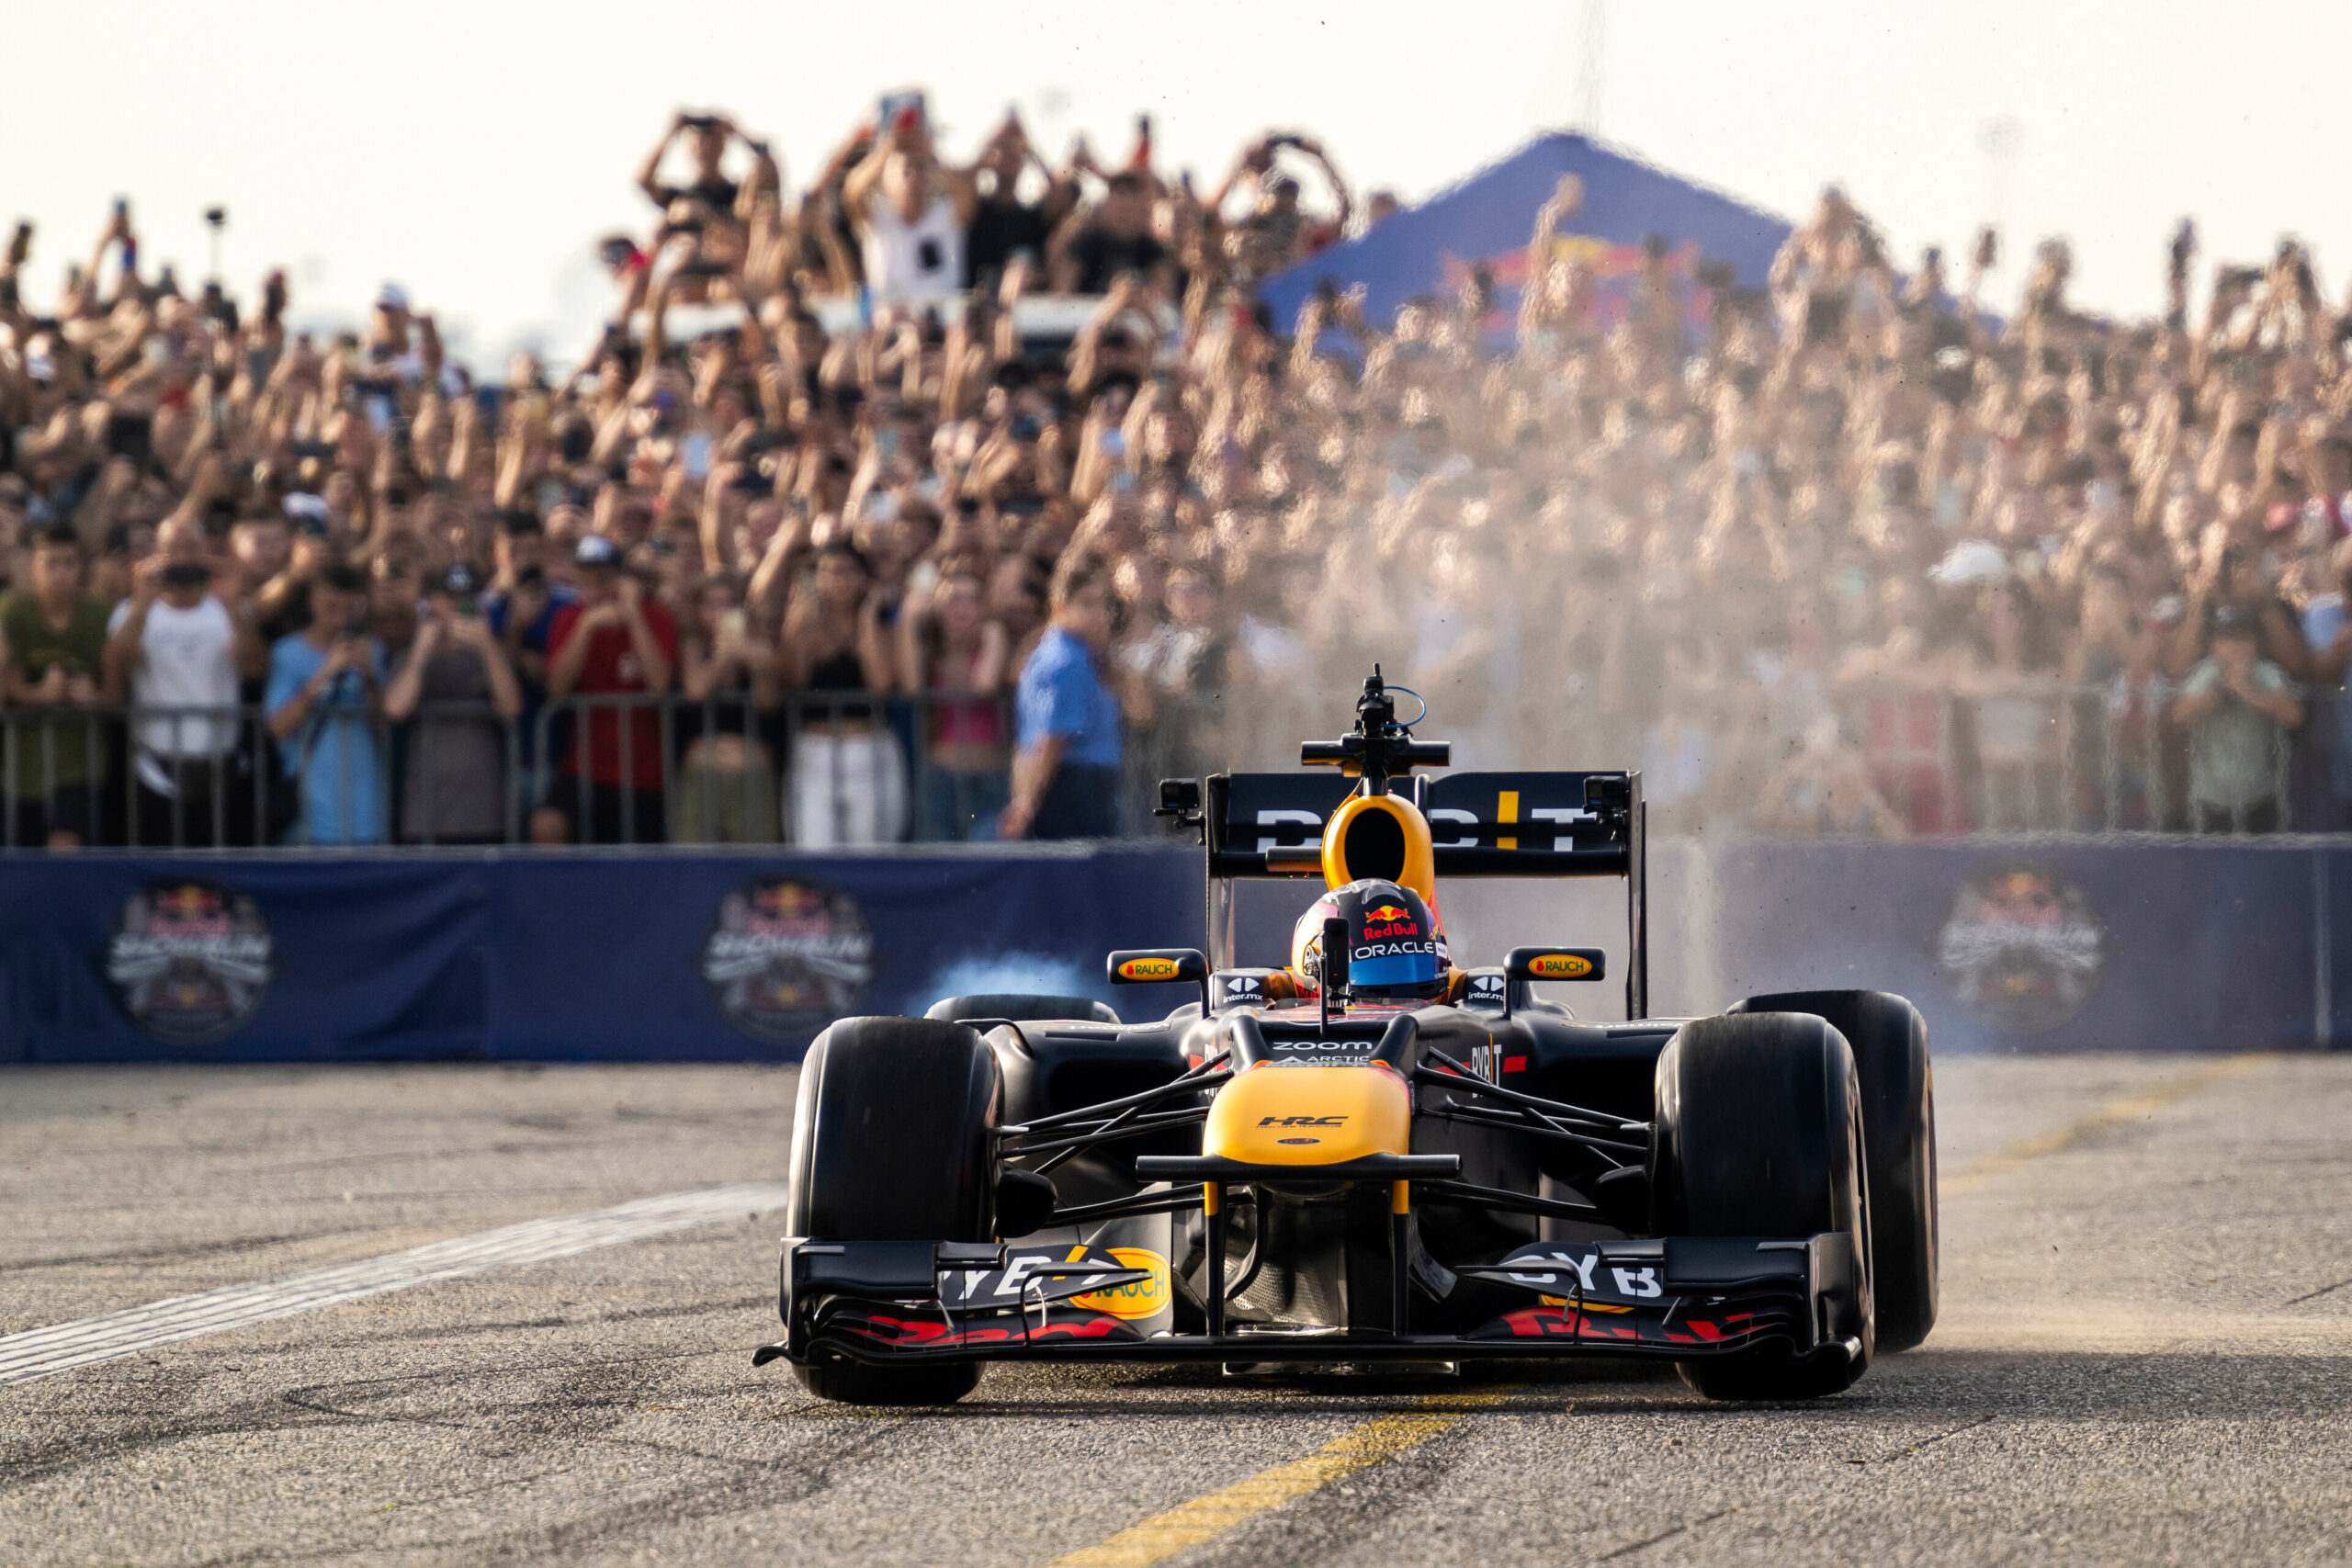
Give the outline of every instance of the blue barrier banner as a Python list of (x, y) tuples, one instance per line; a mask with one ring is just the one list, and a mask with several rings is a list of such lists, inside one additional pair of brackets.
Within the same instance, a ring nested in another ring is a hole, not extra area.
[(492, 923), (500, 934), (489, 971), (486, 1031), (494, 1055), (549, 1059), (794, 1059), (831, 1017), (920, 1011), (942, 997), (999, 990), (1077, 995), (1109, 1000), (1129, 1017), (1157, 1016), (1189, 998), (1184, 987), (1107, 987), (1102, 955), (1115, 947), (1199, 944), (1205, 927), (1204, 880), (1199, 852), (1113, 847), (1091, 850), (786, 858), (708, 857), (515, 859), (502, 863), (492, 887)]
[(1902, 992), (1922, 1008), (1936, 1050), (2307, 1050), (2325, 1035), (2324, 990), (2333, 956), (2314, 908), (2315, 891), (2327, 884), (2352, 894), (2352, 852), (2285, 844), (2254, 847), (2207, 840), (2125, 845), (2053, 840), (2008, 846), (1962, 841), (1867, 845), (1745, 843), (1717, 849), (1721, 983), (1732, 996), (1798, 988), (1864, 987)]
[[(362, 856), (0, 857), (0, 1061), (789, 1060), (833, 1017), (917, 1011), (946, 995), (1008, 991), (1093, 997), (1136, 1019), (1161, 1016), (1195, 994), (1184, 986), (1107, 987), (1102, 959), (1110, 948), (1202, 944), (1204, 871), (1196, 847), (1107, 845), (876, 852), (836, 856), (676, 852)], [(1902, 992), (1922, 1007), (1938, 1051), (2295, 1049), (2352, 1041), (2352, 1003), (2334, 977), (2337, 911), (2352, 911), (2352, 849), (2334, 844), (2053, 841), (1663, 845), (1653, 873), (1658, 1010), (1713, 1010), (1744, 995), (1794, 988), (1864, 987)], [(1538, 897), (1476, 941), (1623, 940), (1621, 906), (1605, 899), (1578, 922), (1557, 885), (1527, 885)], [(1310, 885), (1284, 885), (1302, 908)]]
[(1193, 995), (1186, 987), (1107, 987), (1102, 956), (1112, 947), (1198, 945), (1205, 925), (1200, 852), (1145, 846), (1038, 847), (962, 853), (898, 852), (819, 857), (639, 853), (402, 857), (6, 857), (0, 869), (0, 1061), (58, 1062), (160, 1060), (241, 1062), (460, 1058), (560, 1060), (792, 1060), (832, 1017), (921, 1010), (941, 996), (997, 990), (1069, 994), (1110, 1000), (1135, 1017), (1161, 1014)]
[(317, 1061), (473, 1055), (481, 1038), (482, 956), (490, 937), (484, 863), (415, 859), (119, 857), (15, 856), (0, 862), (0, 989), (11, 1005), (0, 1027), (0, 1058), (40, 1062), (154, 1060)]

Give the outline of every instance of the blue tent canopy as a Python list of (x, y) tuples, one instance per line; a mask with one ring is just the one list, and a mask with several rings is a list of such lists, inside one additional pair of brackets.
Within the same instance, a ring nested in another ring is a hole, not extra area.
[(1508, 324), (1527, 271), (1526, 252), (1535, 217), (1563, 175), (1576, 174), (1584, 183), (1584, 208), (1564, 226), (1555, 244), (1588, 257), (1600, 277), (1605, 310), (1612, 295), (1620, 301), (1640, 263), (1645, 236), (1659, 234), (1668, 246), (1670, 269), (1702, 317), (1709, 304), (1694, 277), (1700, 259), (1730, 264), (1741, 286), (1762, 287), (1773, 257), (1792, 231), (1788, 221), (1575, 134), (1551, 132), (1419, 206), (1399, 212), (1373, 230), (1309, 258), (1266, 280), (1260, 289), (1278, 331), (1288, 333), (1318, 279), (1329, 278), (1337, 287), (1366, 286), (1366, 319), (1385, 322), (1402, 303), (1417, 295), (1451, 293), (1484, 262), (1498, 285), (1497, 328)]

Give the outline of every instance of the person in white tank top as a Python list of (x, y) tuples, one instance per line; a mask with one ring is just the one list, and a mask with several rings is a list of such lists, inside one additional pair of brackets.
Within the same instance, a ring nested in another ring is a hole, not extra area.
[(948, 168), (939, 163), (919, 118), (908, 112), (897, 118), (843, 184), (843, 206), (861, 238), (865, 281), (875, 304), (889, 304), (953, 294), (961, 287), (966, 237), (978, 198), (968, 172)]

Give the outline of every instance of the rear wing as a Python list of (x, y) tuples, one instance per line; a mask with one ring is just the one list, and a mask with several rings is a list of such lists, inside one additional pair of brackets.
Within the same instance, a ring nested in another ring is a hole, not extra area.
[[(1388, 793), (1412, 800), (1430, 824), (1435, 874), (1440, 877), (1624, 877), (1628, 884), (1627, 1016), (1640, 1019), (1647, 1014), (1645, 810), (1638, 772), (1466, 773), (1392, 777)], [(1320, 840), (1329, 818), (1359, 786), (1355, 778), (1312, 773), (1215, 774), (1200, 781), (1163, 781), (1163, 812), (1201, 829), (1206, 849), (1213, 948), (1231, 947), (1230, 881), (1320, 875)], [(1231, 965), (1230, 952), (1211, 953), (1218, 968)]]
[[(1638, 855), (1641, 801), (1639, 774), (1621, 772), (1455, 773), (1433, 779), (1421, 775), (1395, 779), (1390, 792), (1414, 801), (1430, 824), (1436, 872), (1440, 876), (1632, 876)], [(1315, 773), (1215, 774), (1202, 782), (1201, 818), (1212, 878), (1304, 876), (1318, 872), (1320, 838), (1330, 816), (1356, 789), (1356, 780)]]

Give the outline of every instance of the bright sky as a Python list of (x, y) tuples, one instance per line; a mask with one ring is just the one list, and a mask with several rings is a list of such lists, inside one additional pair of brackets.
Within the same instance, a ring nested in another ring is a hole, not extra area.
[[(2309, 239), (2333, 298), (2352, 265), (2352, 216), (2336, 184), (2352, 6), (1980, 0), (1968, 7), (1703, 0), (1326, 6), (1197, 0), (1187, 6), (835, 5), (689, 0), (635, 6), (414, 0), (390, 7), (227, 0), (195, 6), (128, 0), (117, 6), (26, 5), (10, 20), (10, 89), (0, 96), (0, 217), (38, 222), (32, 295), (46, 300), (69, 260), (85, 257), (115, 195), (130, 197), (151, 258), (175, 261), (190, 288), (209, 267), (202, 209), (229, 208), (223, 270), (249, 300), (267, 266), (288, 266), (299, 321), (354, 321), (380, 282), (396, 278), (474, 359), (531, 339), (567, 361), (586, 345), (608, 294), (590, 251), (600, 231), (649, 219), (630, 176), (675, 106), (718, 106), (777, 145), (795, 189), (882, 89), (925, 85), (948, 152), (961, 157), (1012, 103), (1056, 158), (1080, 130), (1106, 154), (1125, 152), (1136, 112), (1151, 112), (1163, 163), (1214, 182), (1244, 140), (1274, 127), (1320, 137), (1360, 188), (1385, 185), (1416, 200), (1579, 113), (1590, 38), (1603, 36), (1598, 129), (1623, 148), (1786, 215), (1801, 214), (1825, 180), (1841, 180), (1908, 257), (1936, 240), (1956, 255), (1987, 216), (2002, 219), (2011, 248), (1996, 304), (2008, 305), (2034, 237), (2063, 232), (2075, 243), (2080, 302), (2133, 313), (2157, 306), (2165, 238), (2182, 214), (2198, 218), (2211, 258), (2263, 260), (2282, 231)], [(1987, 157), (1987, 127), (2006, 120), (2013, 153)]]

